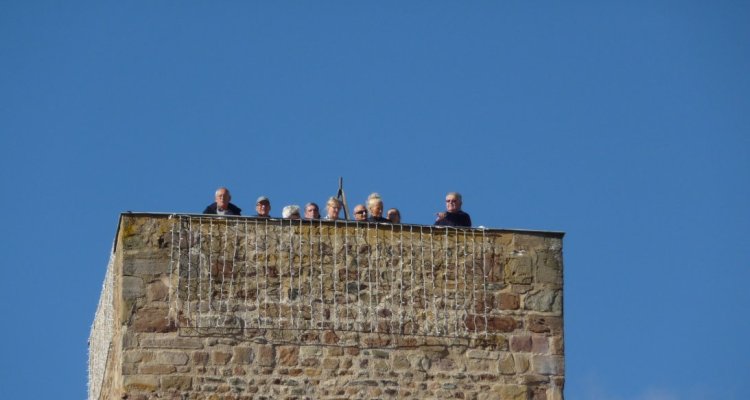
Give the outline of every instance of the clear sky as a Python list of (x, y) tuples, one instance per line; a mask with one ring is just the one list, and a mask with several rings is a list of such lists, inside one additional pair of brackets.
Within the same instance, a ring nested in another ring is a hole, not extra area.
[(250, 214), (259, 195), (270, 196), (276, 217), (285, 204), (322, 203), (335, 192), (341, 175), (351, 206), (375, 190), (383, 195), (386, 207), (400, 207), (404, 221), (430, 225), (447, 191), (460, 191), (476, 226), (565, 231), (565, 282), (566, 398), (570, 400), (643, 400), (746, 399), (750, 390), (750, 239), (750, 3), (742, 1), (620, 1), (616, 2), (458, 1), (195, 2), (189, 1), (0, 1), (0, 169), (3, 210), (0, 293), (0, 399), (80, 399), (86, 396), (87, 341), (119, 215), (122, 211), (201, 212), (221, 184), (231, 188), (234, 202)]

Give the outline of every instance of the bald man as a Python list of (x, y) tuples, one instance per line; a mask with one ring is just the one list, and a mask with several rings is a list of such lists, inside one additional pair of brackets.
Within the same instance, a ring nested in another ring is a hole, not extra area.
[(215, 193), (215, 202), (208, 206), (206, 208), (203, 212), (204, 214), (227, 215), (233, 215), (237, 216), (241, 215), (241, 209), (231, 203), (231, 196), (229, 190), (225, 187), (219, 187)]

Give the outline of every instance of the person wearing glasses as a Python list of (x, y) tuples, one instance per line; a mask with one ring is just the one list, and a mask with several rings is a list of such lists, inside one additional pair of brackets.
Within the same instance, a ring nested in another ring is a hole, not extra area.
[(391, 222), (387, 219), (382, 217), (383, 211), (383, 202), (381, 196), (377, 193), (372, 193), (367, 200), (367, 205), (370, 215), (370, 217), (366, 220), (370, 222), (387, 223)]
[(354, 217), (355, 221), (367, 221), (367, 210), (365, 206), (361, 204), (357, 204), (354, 208)]
[(265, 196), (260, 196), (256, 202), (256, 213), (257, 211), (256, 217), (261, 218), (270, 218), (270, 214), (271, 206), (269, 198)]
[(437, 218), (434, 225), (443, 226), (471, 227), (472, 223), (469, 214), (461, 210), (462, 204), (462, 197), (460, 193), (456, 192), (451, 192), (446, 195), (446, 212), (441, 212), (437, 213)]

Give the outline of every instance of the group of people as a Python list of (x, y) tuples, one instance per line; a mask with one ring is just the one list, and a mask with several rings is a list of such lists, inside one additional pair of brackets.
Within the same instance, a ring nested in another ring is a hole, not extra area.
[[(401, 216), (399, 210), (395, 208), (388, 209), (384, 218), (383, 215), (384, 207), (382, 197), (377, 193), (371, 193), (364, 204), (358, 204), (353, 208), (354, 221), (401, 224)], [(471, 227), (471, 219), (468, 213), (462, 211), (462, 195), (457, 192), (451, 192), (446, 195), (446, 211), (437, 213), (435, 225), (446, 226)], [(208, 214), (235, 216), (240, 216), (242, 210), (231, 202), (231, 195), (227, 187), (219, 187), (215, 193), (215, 202), (206, 207), (203, 213)], [(313, 202), (307, 203), (304, 208), (304, 219), (338, 220), (342, 206), (341, 201), (336, 197), (330, 197), (326, 203), (326, 215), (322, 219), (318, 204)], [(269, 198), (261, 195), (256, 201), (256, 218), (270, 218), (271, 204)], [(291, 219), (302, 219), (302, 211), (298, 205), (288, 205), (282, 209), (282, 218)]]

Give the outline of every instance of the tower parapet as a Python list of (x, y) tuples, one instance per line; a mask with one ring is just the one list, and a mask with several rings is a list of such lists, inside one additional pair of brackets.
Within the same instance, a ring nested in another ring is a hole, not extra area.
[(123, 214), (91, 335), (89, 370), (89, 398), (233, 398), (458, 398), (561, 399), (564, 375), (562, 288), (562, 233), (319, 221), (281, 220), (187, 215)]

